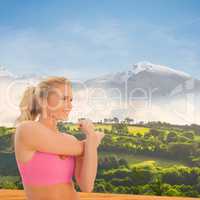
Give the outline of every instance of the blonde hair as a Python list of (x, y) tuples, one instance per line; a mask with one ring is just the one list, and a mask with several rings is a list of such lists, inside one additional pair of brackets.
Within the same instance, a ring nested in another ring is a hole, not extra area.
[(67, 84), (71, 85), (70, 81), (66, 78), (62, 76), (51, 76), (49, 77), (48, 77), (39, 82), (36, 86), (30, 86), (26, 88), (22, 96), (22, 98), (19, 105), (21, 113), (15, 121), (15, 125), (16, 125), (20, 122), (27, 120), (35, 120), (38, 115), (42, 113), (42, 108), (40, 103), (40, 99), (41, 100), (48, 97), (49, 92), (57, 85), (63, 84)]

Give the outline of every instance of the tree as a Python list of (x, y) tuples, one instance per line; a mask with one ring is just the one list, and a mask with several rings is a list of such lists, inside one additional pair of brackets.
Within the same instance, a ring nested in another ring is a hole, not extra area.
[(172, 131), (168, 133), (166, 141), (169, 143), (173, 142), (177, 142), (178, 138), (177, 134), (175, 133), (177, 132), (172, 132)]
[(125, 135), (128, 134), (128, 126), (125, 124), (119, 123), (117, 124), (112, 124), (112, 126), (111, 131), (116, 134), (122, 135), (125, 134)]
[(151, 128), (150, 127), (149, 134), (155, 137), (159, 137), (162, 133), (163, 132), (157, 129)]
[(125, 158), (120, 158), (119, 161), (119, 165), (123, 165), (127, 167), (128, 167), (128, 163), (127, 160), (123, 159)]
[(125, 123), (129, 124), (134, 122), (134, 119), (132, 119), (128, 117), (127, 116), (124, 120)]
[(117, 117), (113, 117), (112, 121), (115, 123), (119, 123), (119, 119)]
[(193, 138), (194, 140), (194, 135), (193, 131), (185, 131), (187, 132), (183, 132), (183, 136), (184, 136), (192, 140)]
[(190, 156), (192, 155), (193, 149), (193, 144), (189, 143), (170, 143), (168, 146), (168, 150), (171, 155), (177, 158), (178, 157), (182, 160), (187, 160), (189, 157)]

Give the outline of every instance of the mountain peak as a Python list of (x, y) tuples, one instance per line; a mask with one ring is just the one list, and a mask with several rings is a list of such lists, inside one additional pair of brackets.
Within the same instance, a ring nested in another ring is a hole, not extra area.
[(152, 71), (153, 67), (153, 64), (147, 61), (142, 61), (140, 62), (139, 62), (133, 65), (132, 68), (134, 74), (136, 74), (142, 71)]
[(142, 61), (132, 65), (132, 72), (135, 74), (137, 74), (143, 71), (146, 71), (154, 73), (163, 74), (167, 74), (171, 75), (174, 74), (186, 77), (191, 77), (190, 75), (186, 73), (169, 67), (162, 65), (154, 64), (150, 62), (146, 61)]

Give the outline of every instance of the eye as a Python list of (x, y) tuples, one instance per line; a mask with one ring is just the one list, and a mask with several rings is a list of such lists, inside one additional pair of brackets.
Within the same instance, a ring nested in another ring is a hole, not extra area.
[(62, 97), (63, 102), (64, 101), (68, 98), (64, 96), (65, 97)]
[[(65, 96), (61, 99), (66, 100), (68, 98)], [(73, 99), (71, 97), (70, 99), (71, 103)]]

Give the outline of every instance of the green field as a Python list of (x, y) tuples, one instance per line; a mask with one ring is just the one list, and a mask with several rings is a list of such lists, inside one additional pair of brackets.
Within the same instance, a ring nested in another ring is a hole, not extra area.
[(128, 126), (128, 129), (129, 133), (134, 135), (138, 133), (143, 135), (144, 134), (148, 132), (149, 132), (149, 128), (136, 126)]
[(119, 160), (119, 158), (123, 158), (126, 159), (130, 166), (137, 164), (141, 164), (149, 162), (155, 162), (157, 166), (164, 167), (168, 167), (176, 165), (183, 166), (188, 166), (185, 163), (177, 161), (175, 161), (167, 159), (162, 159), (155, 157), (146, 156), (140, 155), (133, 155), (121, 153), (113, 153), (109, 152), (103, 153), (105, 152), (101, 152), (97, 155), (99, 155), (99, 157), (103, 158), (107, 156), (116, 156)]

